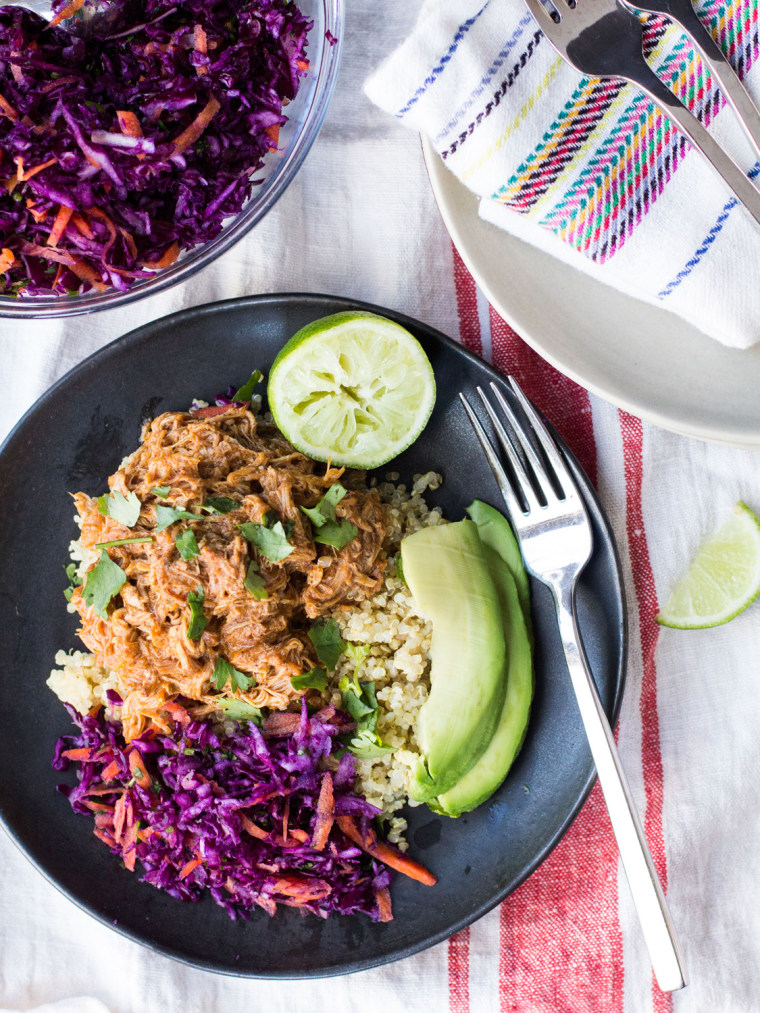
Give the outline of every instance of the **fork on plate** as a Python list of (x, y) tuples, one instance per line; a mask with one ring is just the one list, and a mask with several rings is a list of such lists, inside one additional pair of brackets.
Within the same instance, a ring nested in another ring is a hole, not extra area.
[(639, 817), (581, 641), (575, 607), (575, 589), (578, 577), (592, 555), (592, 529), (582, 496), (550, 434), (514, 379), (509, 377), (510, 386), (525, 416), (520, 421), (498, 385), (492, 382), (492, 400), (478, 386), (477, 390), (512, 473), (510, 479), (492, 442), (465, 394), (459, 394), (502, 494), (527, 567), (534, 576), (551, 588), (556, 606), (560, 634), (572, 684), (626, 874), (658, 984), (663, 991), (676, 991), (687, 983), (675, 933)]
[(760, 159), (760, 112), (746, 89), (710, 32), (699, 18), (690, 0), (620, 0), (622, 6), (632, 11), (661, 15), (677, 24), (687, 36), (709, 69), (710, 73), (734, 111), (757, 155)]
[(689, 111), (652, 70), (643, 55), (643, 25), (630, 9), (619, 6), (618, 0), (546, 0), (547, 6), (540, 0), (525, 0), (527, 6), (550, 43), (564, 59), (584, 75), (602, 78), (617, 78), (636, 85), (647, 95), (702, 154), (756, 221), (760, 225), (760, 193), (745, 174), (693, 114)]

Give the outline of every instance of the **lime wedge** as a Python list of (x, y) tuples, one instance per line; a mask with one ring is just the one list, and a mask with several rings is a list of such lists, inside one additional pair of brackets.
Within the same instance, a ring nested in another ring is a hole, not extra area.
[(382, 466), (409, 446), (420, 434), (432, 411), (435, 399), (435, 382), (431, 364), (417, 339), (401, 325), (375, 314), (349, 311), (327, 316), (305, 326), (292, 337), (277, 355), (268, 380), (268, 403), (278, 427), (294, 447), (311, 458), (353, 468), (367, 469)]
[(760, 594), (760, 520), (741, 500), (735, 507), (732, 517), (716, 532), (702, 544), (684, 577), (678, 582), (665, 606), (655, 619), (662, 625), (683, 629), (695, 629), (713, 627), (727, 622), (745, 609)]

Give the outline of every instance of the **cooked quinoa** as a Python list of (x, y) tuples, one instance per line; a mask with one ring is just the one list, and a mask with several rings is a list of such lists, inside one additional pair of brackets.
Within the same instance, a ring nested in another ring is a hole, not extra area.
[[(411, 489), (398, 482), (399, 474), (391, 471), (383, 482), (372, 481), (388, 511), (388, 528), (385, 546), (389, 560), (381, 590), (369, 599), (331, 613), (339, 625), (344, 640), (372, 646), (359, 674), (362, 681), (374, 680), (381, 711), (376, 730), (385, 743), (394, 747), (394, 752), (376, 758), (356, 761), (359, 786), (367, 801), (383, 809), (389, 817), (388, 839), (404, 849), (405, 818), (392, 815), (409, 802), (408, 794), (412, 771), (419, 753), (413, 730), (417, 715), (429, 691), (431, 624), (417, 613), (410, 592), (397, 573), (395, 560), (402, 538), (421, 528), (444, 523), (440, 508), (429, 509), (424, 498), (426, 491), (438, 489), (442, 477), (434, 472), (414, 476)], [(58, 652), (55, 657), (56, 666), (46, 684), (62, 699), (83, 714), (99, 703), (107, 706), (106, 690), (121, 692), (118, 676), (97, 664), (92, 654), (82, 651)], [(343, 655), (330, 682), (335, 705), (342, 702), (338, 684), (342, 676), (352, 674), (354, 663)], [(70, 547), (71, 558), (80, 565), (81, 574), (92, 564), (94, 555), (75, 540)]]

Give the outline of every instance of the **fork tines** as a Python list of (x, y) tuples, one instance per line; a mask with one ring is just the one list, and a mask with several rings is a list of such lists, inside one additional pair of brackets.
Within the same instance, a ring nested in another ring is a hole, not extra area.
[[(510, 376), (508, 381), (525, 417), (524, 421), (520, 420), (496, 383), (490, 383), (492, 394), (509, 426), (508, 431), (492, 402), (480, 386), (476, 389), (490, 419), (499, 444), (508, 462), (512, 473), (510, 477), (483, 426), (465, 395), (460, 392), (460, 398), (511, 513), (528, 514), (559, 502), (566, 504), (579, 498), (575, 484), (551, 436), (514, 378)], [(541, 452), (529, 436), (533, 435)]]

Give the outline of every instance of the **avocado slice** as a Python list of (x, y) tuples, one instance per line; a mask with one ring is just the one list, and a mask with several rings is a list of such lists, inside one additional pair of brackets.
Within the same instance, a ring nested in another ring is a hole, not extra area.
[(532, 641), (532, 626), (530, 608), (530, 594), (528, 577), (517, 541), (508, 521), (498, 510), (482, 501), (475, 499), (466, 511), (478, 527), (478, 533), (484, 545), (496, 552), (505, 562), (514, 578), (523, 615)]
[(417, 716), (416, 733), (422, 756), (416, 766), (411, 793), (416, 800), (426, 803), (453, 788), (485, 751), (496, 730), (505, 697), (507, 658), (499, 596), (475, 522), (467, 520), (418, 531), (402, 540), (401, 551), (404, 576), (420, 612), (432, 622), (430, 695)]
[[(494, 549), (487, 553), (487, 562), (500, 596), (504, 632), (509, 656), (506, 694), (498, 726), (487, 748), (478, 760), (454, 787), (429, 804), (434, 811), (451, 816), (458, 816), (475, 808), (488, 799), (504, 780), (523, 743), (527, 729), (534, 687), (529, 605), (529, 588), (519, 549), (508, 522), (498, 511), (477, 500), (466, 510), (474, 519), (483, 518), (483, 529), (478, 522), (480, 537)], [(517, 577), (521, 574), (524, 579), (524, 595), (521, 601)], [(513, 576), (512, 567), (517, 562), (518, 574)]]

